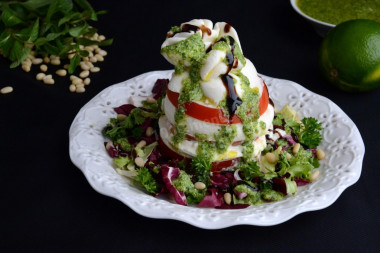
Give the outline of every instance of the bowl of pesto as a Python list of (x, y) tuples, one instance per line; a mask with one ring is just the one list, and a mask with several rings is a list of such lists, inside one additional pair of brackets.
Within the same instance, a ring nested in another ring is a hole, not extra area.
[(323, 37), (327, 34), (330, 29), (343, 22), (354, 19), (369, 19), (380, 22), (380, 0), (370, 0), (372, 1), (364, 0), (290, 0), (291, 5), (298, 14), (302, 16), (312, 24), (317, 33)]

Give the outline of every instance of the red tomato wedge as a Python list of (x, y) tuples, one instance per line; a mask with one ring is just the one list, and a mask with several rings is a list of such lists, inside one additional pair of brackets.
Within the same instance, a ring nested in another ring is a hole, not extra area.
[[(186, 114), (189, 116), (202, 121), (211, 123), (216, 124), (235, 124), (242, 123), (241, 119), (236, 115), (233, 116), (231, 120), (226, 116), (224, 115), (223, 110), (202, 105), (198, 103), (194, 102), (185, 102), (184, 106), (186, 110)], [(267, 109), (269, 102), (269, 97), (267, 88), (264, 82), (263, 91), (259, 101), (259, 112), (260, 116), (264, 114)], [(177, 108), (178, 104), (179, 93), (174, 92), (168, 89), (167, 90), (167, 96), (170, 102)]]
[[(179, 154), (175, 151), (168, 147), (160, 137), (158, 141), (160, 153), (165, 157), (173, 159), (182, 160), (186, 160), (190, 163), (192, 159), (188, 157), (184, 157), (184, 156)], [(220, 161), (216, 161), (212, 163), (212, 166), (211, 171), (214, 172), (218, 172), (225, 168), (227, 168), (235, 165), (239, 162), (240, 158), (236, 158), (227, 160)]]

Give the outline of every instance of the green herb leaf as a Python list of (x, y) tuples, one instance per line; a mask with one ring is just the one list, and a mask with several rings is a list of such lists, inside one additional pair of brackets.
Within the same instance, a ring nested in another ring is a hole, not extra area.
[(159, 188), (158, 184), (154, 178), (151, 173), (148, 169), (144, 167), (139, 170), (137, 176), (135, 177), (135, 181), (141, 183), (142, 186), (149, 192), (154, 194), (159, 192)]
[(2, 13), (2, 20), (7, 27), (12, 27), (23, 22), (22, 20), (12, 13), (10, 9), (5, 9)]
[(70, 60), (69, 70), (68, 68), (69, 75), (70, 74), (74, 73), (74, 72), (76, 68), (80, 63), (81, 59), (79, 55), (78, 54), (74, 54), (76, 55)]

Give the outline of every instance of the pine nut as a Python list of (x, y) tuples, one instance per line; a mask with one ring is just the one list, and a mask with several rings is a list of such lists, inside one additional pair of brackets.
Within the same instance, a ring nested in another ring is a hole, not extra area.
[(143, 159), (140, 157), (136, 157), (135, 160), (135, 164), (139, 167), (144, 167), (145, 163)]
[(153, 135), (154, 131), (155, 130), (151, 127), (148, 127), (146, 130), (146, 136), (149, 137)]
[(94, 67), (93, 63), (89, 61), (85, 62), (87, 65), (88, 66), (91, 68)]
[(44, 72), (46, 72), (48, 69), (47, 65), (43, 64), (40, 66), (40, 70)]
[(102, 57), (100, 54), (96, 54), (95, 56), (97, 60), (97, 61), (102, 62), (104, 61), (103, 55)]
[(79, 78), (84, 78), (89, 76), (89, 71), (87, 70), (82, 71), (79, 75), (81, 77)]
[(75, 84), (76, 88), (81, 88), (82, 87), (83, 89), (84, 85), (85, 84), (81, 83), (76, 85)]
[(86, 63), (82, 61), (81, 63), (80, 61), (80, 66), (82, 70), (89, 70), (90, 68)]
[(121, 120), (119, 121), (126, 119), (127, 116), (123, 114), (117, 114), (117, 120)]
[(60, 69), (56, 71), (56, 73), (57, 75), (62, 77), (65, 76), (66, 76), (67, 72), (65, 69)]
[(286, 154), (286, 159), (289, 160), (292, 158), (291, 154), (287, 153)]
[(74, 75), (70, 75), (70, 81), (72, 81), (76, 79), (80, 79), (78, 77)]
[(32, 59), (32, 64), (37, 65), (42, 63), (43, 61), (43, 59), (41, 58), (36, 58)]
[(47, 56), (46, 55), (43, 59), (44, 63), (50, 63), (50, 58)]
[(85, 48), (84, 49), (89, 52), (93, 52), (94, 50), (95, 49), (91, 46), (85, 46)]
[(147, 97), (146, 100), (147, 103), (153, 104), (157, 102), (156, 99), (155, 99), (152, 97)]
[(76, 90), (76, 86), (72, 84), (69, 86), (70, 93), (71, 92), (75, 92)]
[(226, 192), (223, 196), (224, 200), (227, 205), (230, 205), (232, 200), (232, 195), (231, 194), (227, 192), (227, 194)]
[(32, 63), (31, 59), (28, 58), (26, 59), (21, 63), (24, 64), (31, 65)]
[(52, 79), (52, 75), (50, 74), (48, 75), (47, 75), (42, 79), (44, 80), (48, 79)]
[(99, 35), (98, 38), (99, 41), (101, 41), (105, 40), (105, 36), (103, 35)]
[(108, 54), (107, 51), (103, 50), (99, 50), (98, 54), (104, 57), (105, 56)]
[(194, 187), (198, 190), (202, 190), (206, 188), (206, 185), (202, 182), (196, 182), (194, 185)]
[(94, 72), (99, 72), (100, 70), (100, 68), (98, 67), (93, 67), (89, 69), (91, 70), (89, 71), (96, 73)]
[(301, 143), (296, 143), (293, 147), (292, 152), (294, 153), (292, 154), (297, 154), (299, 151), (301, 145), (299, 144)]
[(316, 155), (318, 159), (319, 160), (323, 160), (325, 158), (325, 154), (323, 150), (319, 149), (316, 150)]
[(11, 86), (5, 86), (7, 87), (3, 87), (0, 91), (1, 94), (7, 94), (13, 92), (13, 87)]
[(145, 146), (147, 145), (145, 144), (147, 144), (145, 140), (141, 140), (136, 146), (136, 148), (141, 148)]
[(73, 54), (68, 54), (67, 58), (71, 60), (75, 55), (75, 53), (71, 53)]
[(81, 86), (78, 87), (77, 85), (76, 89), (76, 93), (84, 93), (85, 92), (85, 88)]
[(86, 62), (89, 61), (89, 57), (82, 57), (82, 61)]
[(106, 144), (105, 148), (107, 149), (105, 150), (109, 150), (113, 145), (113, 142), (112, 141), (108, 141)]
[(277, 158), (276, 158), (275, 154), (271, 153), (267, 153), (265, 156), (265, 157), (268, 162), (273, 164), (277, 162)]
[(86, 85), (89, 85), (91, 81), (91, 79), (89, 78), (84, 78), (86, 79), (82, 82)]
[(31, 60), (35, 58), (35, 56), (31, 54), (30, 53), (27, 57), (27, 59)]
[(38, 73), (36, 76), (36, 80), (40, 80), (39, 81), (43, 80), (46, 75), (44, 74), (46, 73)]
[(97, 58), (95, 56), (91, 56), (93, 57), (90, 57), (90, 62), (95, 63), (97, 62)]
[(58, 66), (58, 65), (62, 64), (61, 63), (60, 59), (56, 58), (55, 58), (51, 60), (51, 64), (54, 65)]
[(55, 83), (54, 79), (50, 78), (51, 79), (43, 79), (43, 81), (45, 84), (52, 85)]
[(78, 85), (83, 83), (83, 80), (79, 78), (75, 79), (71, 82), (73, 83), (71, 84)]
[(55, 55), (50, 55), (50, 59), (52, 60), (57, 59), (59, 59), (59, 57)]
[(314, 172), (312, 173), (310, 178), (312, 182), (316, 181), (319, 177), (320, 173), (319, 170), (314, 170), (316, 171), (312, 171)]
[(69, 66), (69, 64), (66, 64), (62, 67), (65, 69), (69, 69), (70, 64)]
[(30, 72), (31, 68), (30, 66), (26, 65), (22, 65), (22, 69), (26, 72)]

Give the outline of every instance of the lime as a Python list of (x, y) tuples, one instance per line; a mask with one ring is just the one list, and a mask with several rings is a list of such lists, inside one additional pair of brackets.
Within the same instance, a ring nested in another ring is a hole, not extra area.
[(358, 19), (341, 23), (331, 30), (324, 39), (320, 47), (319, 54), (319, 65), (323, 76), (331, 83), (343, 90), (350, 92), (359, 92), (371, 90), (380, 86), (380, 23), (374, 21), (362, 19)]

